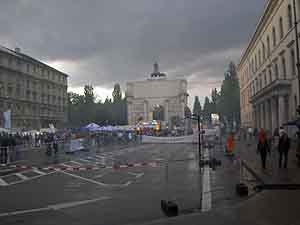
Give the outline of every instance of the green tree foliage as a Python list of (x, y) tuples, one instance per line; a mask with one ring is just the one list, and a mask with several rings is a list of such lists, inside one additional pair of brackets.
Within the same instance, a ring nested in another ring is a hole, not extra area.
[(86, 104), (93, 104), (95, 102), (95, 98), (93, 86), (91, 85), (85, 85), (84, 90), (84, 100)]
[(121, 101), (122, 99), (122, 94), (120, 85), (117, 83), (114, 85), (113, 93), (112, 94), (113, 98), (113, 102), (115, 103)]
[(96, 102), (94, 90), (93, 86), (87, 84), (84, 88), (84, 95), (80, 95), (75, 93), (69, 92), (68, 94), (69, 112), (68, 110), (69, 121), (70, 127), (77, 127), (82, 126), (90, 122), (94, 122), (101, 125), (109, 125), (107, 124), (116, 125), (123, 125), (127, 124), (127, 103), (126, 98), (122, 98), (122, 92), (119, 84), (116, 84), (113, 93), (113, 100), (107, 97), (103, 103), (100, 101)]
[(238, 124), (240, 121), (240, 102), (239, 83), (235, 65), (232, 61), (229, 65), (228, 71), (225, 74), (225, 78), (223, 81), (221, 88), (219, 106), (219, 111), (221, 116), (221, 120), (228, 123), (232, 123), (232, 121), (236, 121)]
[(210, 123), (211, 121), (212, 105), (212, 103), (211, 103), (209, 98), (206, 95), (205, 99), (203, 109), (202, 115), (203, 119), (206, 123)]
[(224, 80), (223, 80), (220, 92), (218, 92), (216, 88), (211, 90), (211, 100), (207, 97), (205, 97), (205, 100), (202, 114), (205, 122), (210, 123), (211, 121), (211, 113), (219, 113), (221, 121), (231, 125), (234, 120), (239, 124), (240, 120), (240, 101), (239, 84), (235, 64), (232, 62), (229, 63), (228, 69), (224, 75)]
[(202, 111), (201, 105), (199, 99), (199, 98), (200, 97), (196, 96), (195, 97), (193, 109), (193, 114), (200, 115)]

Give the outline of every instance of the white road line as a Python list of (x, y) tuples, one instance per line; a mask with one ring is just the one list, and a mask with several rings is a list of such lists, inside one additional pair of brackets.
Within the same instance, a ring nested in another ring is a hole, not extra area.
[[(209, 165), (205, 165), (203, 170), (202, 181), (202, 206), (201, 208), (202, 212), (206, 212), (212, 209), (212, 197), (211, 193), (210, 176), (210, 170)], [(205, 148), (204, 151), (204, 159), (207, 160), (209, 159), (209, 153), (208, 148)]]
[(92, 203), (105, 200), (109, 200), (113, 198), (106, 196), (104, 196), (99, 198), (88, 200), (79, 201), (73, 202), (61, 203), (53, 205), (50, 205), (46, 207), (32, 209), (15, 211), (12, 212), (0, 213), (0, 217), (3, 217), (16, 215), (27, 214), (37, 212), (53, 210), (59, 210), (74, 207), (78, 206)]
[(83, 177), (73, 174), (62, 171), (59, 171), (62, 173), (76, 178), (79, 179), (92, 183), (102, 186), (109, 186), (109, 184), (107, 184), (100, 182), (87, 178)]
[(129, 174), (135, 176), (135, 178), (139, 178), (143, 176), (145, 174), (143, 173), (138, 173), (130, 172), (126, 172)]
[(83, 165), (83, 164), (76, 161), (69, 161), (72, 163), (79, 165)]
[(108, 184), (96, 181), (92, 179), (87, 178), (73, 174), (63, 171), (59, 171), (59, 172), (76, 178), (79, 179), (92, 183), (102, 186), (107, 187), (125, 187), (129, 186), (132, 182), (133, 181), (129, 181), (123, 184)]
[[(40, 178), (41, 177), (46, 176), (44, 175), (40, 175), (32, 177), (31, 177), (25, 180), (22, 180), (14, 182), (7, 184), (10, 185), (8, 186), (13, 185), (25, 182), (26, 181), (28, 181)], [(53, 173), (56, 173), (58, 171), (54, 171), (46, 174), (49, 175)]]
[(48, 173), (45, 173), (37, 169), (33, 169), (33, 172), (37, 173), (41, 175), (46, 175)]
[(70, 168), (73, 166), (63, 163), (60, 163), (60, 165)]
[(24, 180), (28, 180), (30, 178), (20, 173), (16, 173), (13, 175), (15, 175)]
[(92, 161), (84, 159), (80, 159), (82, 158), (78, 159), (77, 160), (85, 162), (92, 163)]
[(0, 178), (0, 186), (7, 186), (8, 184), (8, 183), (4, 181), (4, 180)]

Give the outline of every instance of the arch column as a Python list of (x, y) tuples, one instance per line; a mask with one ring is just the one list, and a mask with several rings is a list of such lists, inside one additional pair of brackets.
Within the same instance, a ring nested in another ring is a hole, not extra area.
[(165, 100), (164, 107), (164, 119), (165, 121), (169, 121), (169, 100), (167, 100), (169, 99)]
[(148, 113), (149, 115), (148, 108), (148, 102), (146, 99), (144, 102), (144, 121), (148, 121)]

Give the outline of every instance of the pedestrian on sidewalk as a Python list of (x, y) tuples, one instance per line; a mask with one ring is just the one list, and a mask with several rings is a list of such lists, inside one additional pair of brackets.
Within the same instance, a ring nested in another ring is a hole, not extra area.
[(268, 144), (266, 132), (265, 132), (262, 128), (258, 134), (258, 138), (257, 153), (260, 154), (261, 158), (262, 166), (263, 169), (266, 169), (266, 165), (267, 153), (270, 152), (269, 144)]
[(290, 147), (290, 139), (287, 134), (285, 130), (284, 130), (282, 126), (279, 131), (279, 141), (278, 145), (279, 157), (279, 168), (283, 167), (282, 166), (282, 162), (283, 158), (284, 155), (284, 168), (287, 168), (288, 158), (288, 154)]

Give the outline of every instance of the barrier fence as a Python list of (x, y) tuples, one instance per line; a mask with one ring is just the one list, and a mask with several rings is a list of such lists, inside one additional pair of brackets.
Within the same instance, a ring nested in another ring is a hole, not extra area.
[[(25, 154), (28, 152), (47, 152), (47, 147), (51, 152), (54, 150), (53, 146), (54, 142), (58, 144), (58, 153), (67, 153), (72, 152), (70, 150), (72, 139), (64, 140), (66, 139), (59, 139), (61, 140), (50, 142), (44, 142), (37, 145), (32, 146), (32, 144), (21, 144), (10, 146), (0, 147), (0, 164), (7, 164), (25, 159)], [(115, 140), (113, 139), (104, 141), (100, 141), (95, 138), (88, 137), (83, 139), (83, 147), (81, 150), (95, 151), (105, 147), (112, 149), (116, 147), (128, 146), (130, 144), (136, 144), (141, 143), (137, 139), (127, 140)]]

